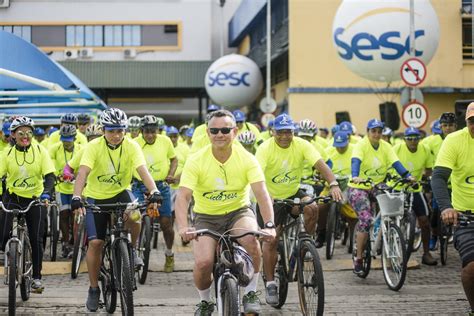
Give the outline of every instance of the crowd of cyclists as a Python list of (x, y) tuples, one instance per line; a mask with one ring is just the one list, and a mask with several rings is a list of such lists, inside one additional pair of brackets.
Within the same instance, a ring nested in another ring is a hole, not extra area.
[[(414, 127), (409, 127), (397, 135), (380, 120), (372, 119), (367, 122), (364, 136), (358, 134), (351, 122), (341, 122), (330, 129), (320, 128), (310, 118), (295, 122), (287, 113), (279, 114), (263, 132), (258, 126), (247, 121), (245, 113), (239, 110), (231, 112), (210, 104), (205, 124), (197, 126), (166, 126), (163, 119), (152, 115), (127, 117), (123, 111), (113, 108), (106, 109), (95, 122), (88, 114), (64, 114), (59, 128), (36, 128), (32, 119), (22, 116), (11, 117), (3, 123), (0, 142), (0, 176), (2, 180), (2, 202), (5, 206), (26, 207), (32, 200), (57, 201), (60, 206), (61, 251), (64, 259), (72, 256), (74, 218), (80, 213), (85, 215), (88, 240), (87, 263), (90, 284), (86, 302), (87, 310), (98, 311), (100, 294), (98, 278), (109, 214), (93, 212), (86, 206), (91, 204), (126, 203), (137, 199), (159, 209), (159, 219), (165, 243), (164, 272), (174, 271), (173, 243), (175, 225), (184, 246), (192, 240), (195, 263), (193, 274), (200, 301), (195, 315), (211, 315), (215, 305), (211, 298), (212, 275), (217, 239), (207, 236), (196, 237), (195, 230), (207, 228), (222, 233), (231, 229), (263, 230), (266, 236), (261, 243), (252, 235), (241, 238), (239, 242), (253, 260), (254, 274), (245, 289), (242, 300), (245, 313), (259, 313), (260, 307), (257, 286), (262, 262), (266, 288), (265, 299), (269, 305), (278, 305), (278, 289), (274, 276), (281, 225), (295, 209), (273, 206), (273, 199), (292, 199), (309, 200), (314, 194), (327, 195), (350, 211), (344, 214), (356, 229), (357, 252), (353, 261), (353, 273), (362, 274), (362, 253), (375, 212), (373, 201), (373, 185), (388, 181), (387, 175), (397, 176), (422, 185), (413, 186), (413, 208), (421, 234), (423, 249), (422, 264), (432, 266), (438, 263), (431, 252), (436, 249), (442, 223), (458, 225), (458, 212), (470, 212), (474, 207), (474, 165), (469, 161), (474, 153), (474, 102), (466, 110), (466, 128), (457, 130), (455, 113), (444, 113), (431, 124), (431, 135)], [(40, 293), (44, 287), (41, 275), (47, 210), (38, 205), (25, 214), (33, 255), (33, 290)], [(467, 226), (455, 229), (454, 244), (462, 259), (462, 283), (472, 311), (474, 310), (474, 228)], [(328, 206), (311, 203), (304, 207), (304, 229), (315, 238), (317, 248), (325, 245)], [(3, 251), (10, 234), (12, 222), (10, 214), (0, 212), (0, 245)], [(136, 248), (141, 222), (129, 220), (124, 223), (131, 235), (132, 247)], [(135, 266), (144, 265), (134, 248), (132, 249)], [(350, 179), (347, 189), (340, 187), (340, 178)], [(188, 215), (191, 203), (194, 216), (191, 223)]]

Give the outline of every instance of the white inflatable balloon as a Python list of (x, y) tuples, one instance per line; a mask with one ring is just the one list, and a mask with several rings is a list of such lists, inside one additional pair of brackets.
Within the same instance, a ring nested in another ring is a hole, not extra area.
[(222, 106), (229, 107), (239, 107), (251, 104), (261, 92), (263, 85), (262, 75), (258, 66), (250, 59), (244, 56), (236, 54), (230, 54), (222, 57), (215, 61), (209, 68), (205, 76), (205, 85), (207, 93), (214, 102)]
[[(409, 38), (410, 14), (410, 0), (381, 0), (377, 1), (357, 0), (344, 0), (338, 9), (333, 24), (333, 42), (341, 59), (350, 70), (362, 77), (374, 81), (389, 82), (401, 80), (400, 75), (400, 68), (403, 62), (409, 58), (410, 42)], [(415, 0), (415, 41), (416, 57), (428, 64), (433, 57), (437, 49), (439, 41), (439, 23), (436, 13), (429, 0)]]

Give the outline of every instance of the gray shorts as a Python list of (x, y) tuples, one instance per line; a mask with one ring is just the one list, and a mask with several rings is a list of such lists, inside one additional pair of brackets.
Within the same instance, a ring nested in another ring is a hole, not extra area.
[(232, 228), (239, 219), (246, 217), (250, 217), (256, 221), (255, 215), (253, 211), (248, 207), (244, 207), (235, 211), (230, 212), (224, 215), (212, 215), (196, 213), (194, 222), (194, 226), (197, 230), (202, 229), (209, 229), (221, 234)]

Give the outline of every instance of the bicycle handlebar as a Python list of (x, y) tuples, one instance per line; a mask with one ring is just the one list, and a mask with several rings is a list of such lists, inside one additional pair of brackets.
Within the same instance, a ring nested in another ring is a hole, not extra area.
[[(198, 236), (201, 236), (206, 235), (218, 238), (228, 237), (232, 240), (234, 240), (250, 235), (256, 236), (254, 237), (270, 236), (270, 235), (262, 231), (247, 230), (240, 234), (232, 235), (227, 233), (221, 234), (215, 231), (208, 229), (202, 229), (194, 231), (186, 232), (186, 234), (190, 235), (194, 234)], [(242, 230), (241, 228), (237, 228), (235, 229)]]
[[(84, 207), (90, 209), (94, 212), (101, 213), (103, 212), (108, 213), (119, 212), (123, 212), (128, 209), (138, 209), (143, 208), (147, 206), (147, 203), (143, 202), (144, 203), (139, 203), (136, 199), (135, 201), (126, 203), (121, 202), (102, 204), (95, 204), (85, 203)], [(102, 208), (110, 208), (109, 210), (105, 210)]]
[(17, 212), (20, 213), (24, 213), (28, 212), (31, 208), (31, 207), (39, 205), (39, 206), (46, 205), (46, 203), (42, 203), (39, 199), (35, 199), (31, 201), (25, 209), (7, 209), (3, 203), (4, 202), (0, 202), (0, 205), (3, 210), (4, 211), (8, 213), (13, 213)]
[(301, 199), (300, 198), (288, 199), (276, 199), (274, 200), (274, 204), (285, 204), (291, 206), (296, 206), (303, 207), (308, 205), (316, 201), (319, 202), (319, 201), (325, 204), (330, 202), (331, 200), (332, 202), (332, 197), (328, 196), (314, 196), (309, 199), (309, 200), (305, 201), (301, 201)]
[(470, 225), (470, 224), (474, 223), (474, 214), (472, 214), (469, 210), (469, 213), (465, 214), (467, 213), (458, 212), (458, 220), (459, 226), (465, 227)]

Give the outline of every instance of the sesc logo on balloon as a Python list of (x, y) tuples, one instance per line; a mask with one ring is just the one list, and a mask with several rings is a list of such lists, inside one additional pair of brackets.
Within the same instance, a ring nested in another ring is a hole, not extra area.
[[(399, 73), (402, 62), (409, 58), (410, 44), (409, 34), (410, 16), (409, 0), (401, 0), (369, 1), (365, 0), (344, 0), (338, 9), (333, 24), (333, 40), (340, 58), (349, 69), (358, 75), (369, 80), (388, 82), (401, 80)], [(437, 49), (439, 40), (439, 23), (436, 13), (429, 0), (415, 0), (415, 55), (427, 65), (432, 59)]]
[(262, 76), (259, 68), (252, 60), (244, 56), (235, 54), (231, 54), (220, 58), (213, 63), (209, 68), (205, 77), (205, 84), (206, 90), (212, 100), (216, 103), (222, 106), (232, 107), (243, 106), (251, 104), (261, 92), (263, 85)]

